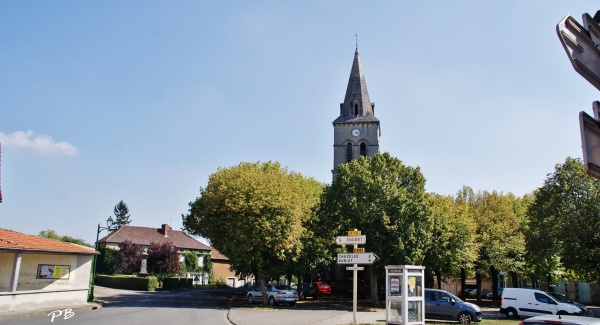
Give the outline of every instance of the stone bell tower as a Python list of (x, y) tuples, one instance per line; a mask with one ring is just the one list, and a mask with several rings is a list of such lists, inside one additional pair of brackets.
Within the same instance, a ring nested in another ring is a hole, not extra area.
[(340, 104), (340, 115), (333, 121), (334, 133), (334, 155), (333, 180), (335, 181), (337, 173), (338, 165), (348, 162), (361, 156), (373, 157), (379, 151), (380, 121), (374, 116), (375, 104), (370, 101), (358, 50), (356, 49), (345, 96), (344, 102)]

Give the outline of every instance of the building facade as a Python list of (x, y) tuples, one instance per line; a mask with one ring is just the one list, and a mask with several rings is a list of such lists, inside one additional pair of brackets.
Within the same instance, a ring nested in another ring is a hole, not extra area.
[(92, 263), (92, 257), (98, 253), (92, 248), (22, 233), (0, 228), (0, 315), (13, 312), (21, 312), (64, 307), (72, 308), (87, 304)]

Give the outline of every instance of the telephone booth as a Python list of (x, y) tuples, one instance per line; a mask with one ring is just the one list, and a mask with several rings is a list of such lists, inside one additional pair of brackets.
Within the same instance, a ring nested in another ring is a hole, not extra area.
[(385, 267), (386, 271), (386, 324), (419, 325), (425, 325), (424, 283), (424, 266), (400, 265), (390, 265)]

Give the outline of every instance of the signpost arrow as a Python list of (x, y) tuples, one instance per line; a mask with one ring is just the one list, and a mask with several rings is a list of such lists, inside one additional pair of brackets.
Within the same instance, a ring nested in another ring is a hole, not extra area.
[[(575, 20), (572, 16), (568, 15), (556, 26), (558, 36), (575, 70), (596, 88), (600, 90), (600, 50), (595, 46), (598, 39), (598, 34), (600, 27), (588, 14), (583, 14), (584, 22), (587, 26), (587, 30)], [(588, 29), (589, 33), (593, 37), (588, 36)]]
[(337, 236), (335, 240), (336, 244), (341, 245), (350, 245), (365, 244), (366, 242), (366, 235), (361, 235), (359, 236)]
[(379, 258), (373, 253), (338, 253), (337, 264), (343, 265), (346, 264), (372, 264)]

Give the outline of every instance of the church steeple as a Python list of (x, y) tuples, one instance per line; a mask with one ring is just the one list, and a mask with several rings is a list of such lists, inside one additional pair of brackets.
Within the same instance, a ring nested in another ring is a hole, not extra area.
[(371, 121), (373, 122), (378, 121), (374, 116), (374, 108), (375, 104), (370, 101), (367, 87), (358, 50), (356, 49), (345, 95), (344, 102), (340, 104), (340, 116), (332, 123), (345, 123), (351, 121)]
[(356, 49), (344, 100), (340, 105), (340, 116), (333, 121), (334, 133), (334, 157), (333, 180), (335, 180), (337, 172), (338, 165), (360, 158), (361, 156), (372, 157), (379, 151), (380, 121), (374, 116), (374, 108), (375, 104), (371, 102), (369, 96), (358, 50)]

